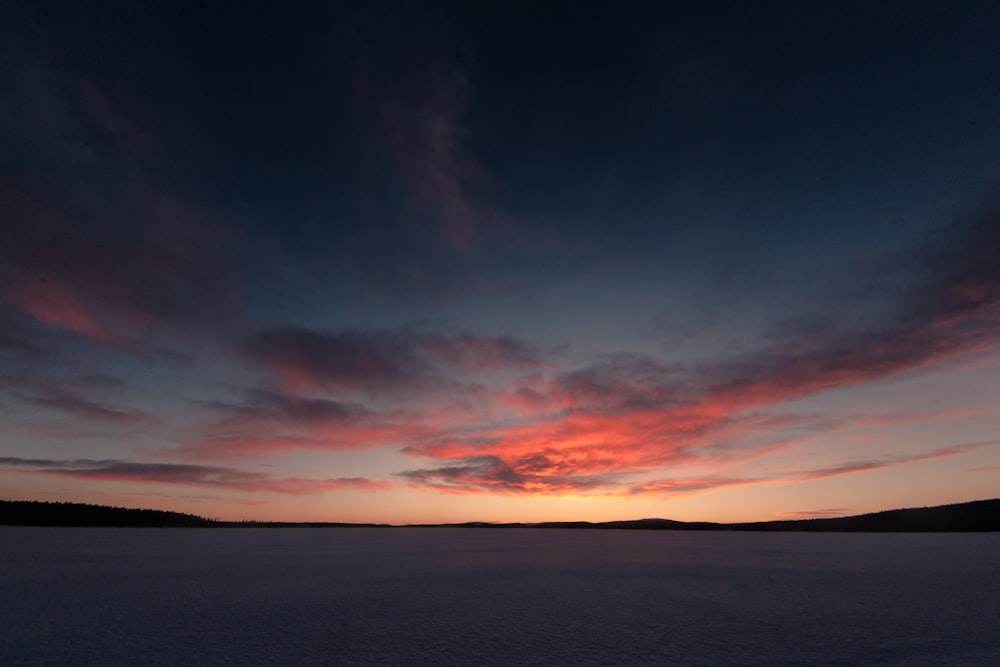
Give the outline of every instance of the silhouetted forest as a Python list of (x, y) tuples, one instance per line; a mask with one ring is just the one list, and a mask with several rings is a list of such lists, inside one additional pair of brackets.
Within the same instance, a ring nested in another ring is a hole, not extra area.
[(210, 528), (229, 527), (347, 527), (376, 526), (376, 524), (363, 524), (320, 522), (271, 522), (249, 521), (222, 521), (183, 513), (148, 509), (136, 509), (66, 502), (21, 501), (0, 501), (0, 525), (44, 526), (61, 527), (199, 527)]
[[(429, 527), (658, 530), (830, 532), (967, 532), (1000, 531), (1000, 499), (995, 499), (932, 507), (900, 509), (847, 517), (742, 523), (683, 522), (664, 519), (646, 519), (597, 523), (583, 522), (501, 523), (470, 522), (459, 524), (425, 524), (417, 527)], [(147, 509), (133, 509), (74, 503), (27, 501), (0, 501), (0, 525), (87, 527), (247, 527), (274, 528), (320, 527), (391, 527), (386, 524), (363, 524), (320, 522), (292, 522), (220, 521), (182, 513)]]
[(217, 525), (214, 521), (197, 516), (182, 513), (147, 509), (134, 509), (75, 503), (27, 501), (0, 501), (0, 525), (53, 526), (106, 527), (205, 527)]

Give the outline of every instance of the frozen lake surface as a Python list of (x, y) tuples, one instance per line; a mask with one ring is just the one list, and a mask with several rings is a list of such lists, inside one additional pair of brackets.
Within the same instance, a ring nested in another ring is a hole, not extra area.
[(0, 527), (0, 664), (367, 664), (462, 665), (485, 664), (948, 664), (1000, 665), (1000, 534), (883, 534), (727, 533), (497, 529), (97, 529)]

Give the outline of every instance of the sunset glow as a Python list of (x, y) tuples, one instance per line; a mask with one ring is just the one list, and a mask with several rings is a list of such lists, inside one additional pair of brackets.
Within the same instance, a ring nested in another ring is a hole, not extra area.
[(533, 9), (530, 22), (502, 5), (424, 12), (402, 8), (391, 17), (339, 4), (231, 15), (221, 7), (134, 6), (128, 13), (39, 3), (7, 23), (0, 76), (12, 103), (3, 115), (0, 245), (0, 497), (171, 509), (215, 518), (395, 523), (638, 519), (732, 521), (849, 514), (995, 497), (1000, 486), (1000, 92), (996, 84), (998, 7), (970, 6), (943, 17), (866, 7), (862, 18), (832, 3), (781, 18), (738, 6), (725, 22), (699, 10), (637, 5), (633, 11)]

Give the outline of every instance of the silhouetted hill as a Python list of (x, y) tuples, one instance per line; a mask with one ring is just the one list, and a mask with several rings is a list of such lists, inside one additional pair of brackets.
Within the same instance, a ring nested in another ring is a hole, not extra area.
[(1000, 531), (1000, 499), (995, 499), (932, 507), (900, 509), (846, 517), (741, 523), (728, 524), (707, 522), (681, 522), (662, 519), (646, 519), (631, 521), (615, 521), (584, 525), (555, 523), (533, 524), (539, 528), (555, 527), (564, 528), (589, 527), (601, 529), (677, 530), (784, 531), (809, 532), (963, 532)]
[(797, 531), (903, 532), (971, 532), (1000, 530), (1000, 499), (995, 499), (942, 506), (891, 510), (848, 517), (732, 524), (727, 528), (737, 530), (782, 531), (792, 530)]
[[(595, 523), (585, 522), (559, 522), (496, 524), (486, 524), (495, 527), (508, 527), (578, 529), (592, 529), (738, 531), (852, 532), (963, 532), (1000, 531), (1000, 499), (994, 499), (942, 506), (891, 510), (847, 517), (740, 523), (684, 522), (656, 518)], [(456, 524), (464, 527), (473, 524)]]
[[(457, 524), (425, 524), (418, 527), (573, 529), (780, 531), (811, 532), (967, 532), (1000, 531), (1000, 498), (934, 507), (899, 509), (846, 517), (727, 524), (706, 522), (685, 522), (654, 518), (627, 521), (593, 522), (494, 523), (472, 522)], [(385, 524), (362, 524), (319, 522), (297, 522), (217, 521), (182, 513), (144, 509), (132, 509), (73, 503), (56, 503), (33, 501), (0, 501), (0, 525), (107, 527), (257, 527), (261, 528), (328, 527), (390, 527)]]

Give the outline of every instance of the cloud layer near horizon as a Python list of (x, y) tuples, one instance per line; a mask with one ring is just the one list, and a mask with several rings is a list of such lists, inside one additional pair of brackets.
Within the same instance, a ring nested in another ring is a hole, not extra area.
[[(999, 255), (994, 211), (952, 235), (950, 245), (917, 251), (918, 268), (885, 306), (881, 318), (828, 326), (799, 324), (773, 343), (711, 363), (692, 364), (646, 355), (611, 353), (577, 368), (567, 368), (566, 360), (513, 337), (400, 329), (327, 332), (298, 327), (260, 329), (228, 344), (233, 358), (258, 377), (258, 384), (234, 389), (231, 397), (198, 402), (212, 419), (166, 454), (200, 461), (309, 450), (329, 452), (388, 448), (441, 465), (397, 470), (395, 481), (450, 493), (667, 495), (769, 480), (802, 479), (866, 470), (935, 457), (935, 452), (883, 456), (858, 463), (837, 463), (810, 471), (783, 471), (758, 478), (656, 478), (665, 469), (745, 461), (798, 444), (784, 429), (825, 431), (843, 425), (823, 415), (774, 415), (785, 403), (834, 389), (855, 386), (996, 347), (1000, 337), (1000, 268), (990, 260)], [(40, 466), (40, 471), (113, 480), (142, 479), (296, 493), (352, 487), (339, 481), (268, 478), (212, 467), (104, 460), (91, 466)], [(4, 382), (10, 397), (38, 408), (109, 426), (156, 430), (158, 419), (87, 396), (89, 391), (115, 394), (115, 378), (73, 386), (65, 380), (14, 376)], [(22, 312), (100, 345), (110, 341), (43, 316), (25, 305)], [(742, 437), (748, 442), (735, 448), (721, 443)]]
[[(638, 355), (611, 355), (576, 370), (560, 370), (556, 362), (541, 361), (528, 344), (512, 339), (390, 331), (327, 333), (298, 329), (271, 330), (251, 335), (242, 346), (245, 362), (268, 372), (270, 388), (245, 391), (242, 401), (214, 406), (229, 415), (205, 436), (184, 446), (185, 456), (210, 457), (295, 449), (349, 449), (361, 447), (396, 447), (410, 455), (443, 462), (442, 466), (401, 471), (399, 476), (416, 485), (455, 492), (573, 494), (620, 492), (629, 480), (679, 465), (754, 458), (777, 446), (773, 441), (723, 452), (716, 443), (727, 437), (774, 434), (787, 427), (832, 428), (825, 416), (797, 417), (765, 414), (788, 402), (838, 388), (852, 387), (995, 347), (1000, 339), (1000, 268), (989, 260), (999, 255), (994, 212), (965, 228), (950, 246), (919, 251), (921, 269), (885, 308), (882, 318), (830, 327), (798, 327), (798, 335), (733, 358), (694, 366)], [(670, 492), (723, 485), (731, 482), (691, 480), (637, 485), (636, 489)], [(857, 464), (833, 464), (835, 474), (882, 467), (915, 458), (890, 456)], [(789, 474), (790, 479), (822, 475), (823, 467), (812, 473)]]

